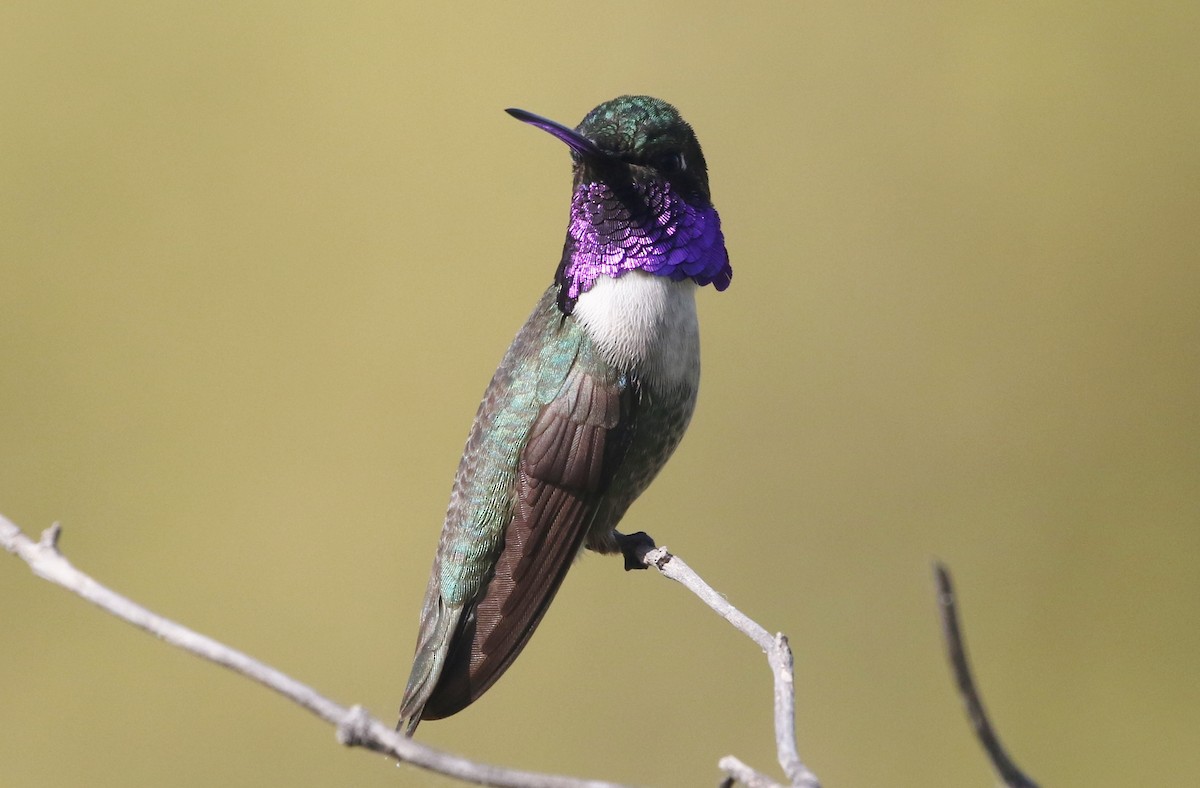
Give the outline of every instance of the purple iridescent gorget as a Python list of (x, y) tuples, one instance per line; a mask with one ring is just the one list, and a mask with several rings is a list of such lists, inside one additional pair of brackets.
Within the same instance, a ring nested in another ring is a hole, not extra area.
[(565, 289), (559, 300), (571, 304), (602, 275), (618, 277), (632, 270), (640, 270), (677, 281), (690, 278), (701, 286), (711, 284), (720, 292), (728, 287), (732, 274), (717, 211), (710, 205), (698, 206), (690, 204), (667, 182), (656, 180), (630, 184), (625, 195), (618, 195), (612, 186), (604, 182), (593, 182), (579, 185), (572, 200), (567, 242), (559, 284)]

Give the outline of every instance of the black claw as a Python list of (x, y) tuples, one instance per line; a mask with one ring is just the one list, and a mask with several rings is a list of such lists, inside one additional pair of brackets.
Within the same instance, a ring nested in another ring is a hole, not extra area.
[(624, 557), (626, 571), (646, 569), (644, 555), (657, 547), (654, 541), (646, 532), (637, 532), (630, 534), (616, 533), (617, 542)]

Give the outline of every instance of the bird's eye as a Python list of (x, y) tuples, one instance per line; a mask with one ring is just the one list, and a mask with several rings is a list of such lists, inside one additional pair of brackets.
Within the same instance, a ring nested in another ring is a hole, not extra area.
[(661, 155), (656, 162), (656, 168), (662, 172), (669, 174), (686, 170), (686, 161), (682, 152), (675, 152)]

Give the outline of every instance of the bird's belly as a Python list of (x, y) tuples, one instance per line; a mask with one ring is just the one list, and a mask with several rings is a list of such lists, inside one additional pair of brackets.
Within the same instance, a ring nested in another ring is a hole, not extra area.
[(600, 277), (587, 292), (580, 295), (572, 314), (596, 345), (615, 366), (634, 370), (642, 380), (657, 390), (667, 392), (677, 388), (696, 389), (699, 377), (699, 333), (694, 293), (697, 286), (691, 280), (673, 281), (667, 278), (635, 270), (618, 277)]
[(608, 553), (618, 548), (611, 533), (630, 505), (657, 475), (680, 442), (694, 412), (699, 382), (699, 335), (694, 293), (696, 286), (689, 280), (680, 282), (634, 270), (618, 278), (601, 277), (588, 292), (580, 295), (573, 314), (599, 349), (616, 367), (633, 371), (641, 388), (636, 430), (624, 460), (618, 468), (589, 531), (587, 547)]

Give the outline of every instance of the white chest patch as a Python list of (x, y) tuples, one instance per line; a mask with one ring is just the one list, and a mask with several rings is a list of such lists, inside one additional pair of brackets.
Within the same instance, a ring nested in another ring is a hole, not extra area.
[(616, 364), (632, 364), (649, 383), (668, 389), (684, 384), (697, 385), (699, 376), (699, 334), (695, 300), (696, 284), (690, 280), (676, 281), (640, 271), (631, 271), (617, 278), (602, 276), (576, 302), (573, 315), (601, 350)]

